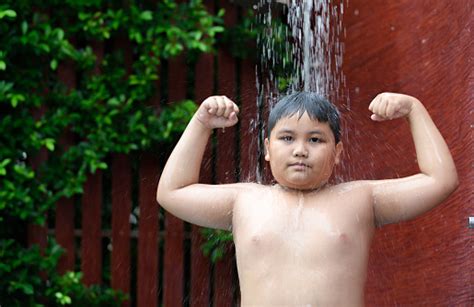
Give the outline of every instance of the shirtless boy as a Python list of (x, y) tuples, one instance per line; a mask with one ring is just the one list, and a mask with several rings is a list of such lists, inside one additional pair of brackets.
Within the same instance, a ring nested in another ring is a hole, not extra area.
[(190, 122), (171, 155), (162, 173), (157, 192), (157, 201), (170, 213), (191, 223), (206, 227), (232, 230), (235, 244), (242, 306), (364, 306), (364, 288), (370, 244), (375, 228), (383, 225), (412, 219), (432, 209), (454, 191), (458, 183), (457, 172), (447, 145), (420, 101), (408, 95), (389, 93), (379, 94), (369, 106), (374, 122), (404, 117), (408, 119), (414, 140), (420, 174), (398, 179), (356, 181), (332, 186), (327, 183), (335, 164), (339, 163), (343, 146), (339, 138), (339, 116), (335, 107), (317, 94), (301, 92), (284, 97), (271, 111), (268, 137), (265, 141), (266, 153), (265, 158), (269, 163), (277, 184), (270, 186), (253, 183), (241, 183), (217, 185), (199, 184), (198, 179), (202, 157), (212, 129), (231, 126), (237, 123), (238, 107), (225, 96), (211, 96), (203, 102)]

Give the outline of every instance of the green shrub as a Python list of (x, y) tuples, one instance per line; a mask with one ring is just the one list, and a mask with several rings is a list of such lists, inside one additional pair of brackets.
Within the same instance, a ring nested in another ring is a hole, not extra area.
[[(47, 214), (62, 197), (71, 197), (83, 193), (83, 185), (88, 175), (108, 167), (106, 158), (112, 153), (128, 153), (153, 148), (160, 144), (171, 144), (197, 108), (192, 101), (177, 102), (171, 107), (164, 106), (160, 115), (148, 104), (156, 90), (159, 68), (162, 60), (179, 55), (185, 50), (189, 53), (212, 52), (217, 33), (222, 32), (222, 11), (215, 16), (208, 13), (201, 1), (193, 0), (178, 4), (174, 0), (117, 2), (96, 0), (37, 1), (30, 0), (5, 0), (0, 6), (0, 306), (27, 306), (54, 305), (96, 306), (119, 305), (124, 296), (101, 286), (85, 287), (80, 282), (81, 273), (70, 272), (61, 276), (55, 270), (60, 254), (59, 246), (52, 240), (46, 249), (40, 250), (37, 246), (27, 247), (25, 226), (32, 223), (44, 225)], [(68, 87), (59, 77), (58, 71), (63, 67), (74, 67), (75, 87)], [(128, 67), (126, 54), (122, 48), (108, 48), (123, 41), (129, 41), (133, 61)], [(96, 58), (92, 46), (100, 42), (106, 47), (102, 58)], [(66, 135), (76, 142), (63, 142)]]

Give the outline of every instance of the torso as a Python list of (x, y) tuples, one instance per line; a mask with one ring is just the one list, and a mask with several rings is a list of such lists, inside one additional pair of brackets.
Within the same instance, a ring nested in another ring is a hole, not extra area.
[(285, 190), (278, 186), (253, 185), (239, 196), (233, 210), (233, 230), (241, 292), (241, 301), (243, 306), (257, 305), (262, 306), (289, 305), (320, 306), (363, 306), (363, 296), (369, 249), (374, 229), (373, 212), (368, 191), (365, 185), (356, 182), (327, 188), (310, 193), (297, 192)]

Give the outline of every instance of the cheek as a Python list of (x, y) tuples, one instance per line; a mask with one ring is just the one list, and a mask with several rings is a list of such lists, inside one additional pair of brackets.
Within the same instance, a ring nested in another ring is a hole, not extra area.
[(325, 169), (332, 168), (333, 165), (335, 161), (335, 157), (333, 153), (331, 152), (328, 153), (319, 155), (316, 159), (318, 162), (318, 164), (321, 169)]

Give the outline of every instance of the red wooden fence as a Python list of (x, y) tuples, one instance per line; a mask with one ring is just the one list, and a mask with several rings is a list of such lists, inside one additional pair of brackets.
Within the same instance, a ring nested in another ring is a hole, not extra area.
[[(413, 147), (407, 127), (399, 128), (397, 123), (376, 125), (367, 120), (368, 113), (366, 109), (371, 98), (380, 91), (400, 91), (415, 95), (424, 102), (451, 148), (459, 171), (461, 186), (445, 204), (415, 221), (387, 227), (377, 232), (371, 253), (365, 302), (370, 306), (417, 305), (450, 306), (470, 306), (474, 305), (472, 235), (467, 228), (467, 216), (473, 215), (472, 172), (473, 157), (472, 114), (472, 47), (470, 29), (472, 18), (472, 3), (460, 1), (433, 1), (427, 2), (403, 0), (394, 2), (350, 0), (343, 19), (347, 32), (344, 70), (348, 82), (346, 91), (350, 100), (350, 111), (344, 111), (346, 158), (344, 165), (337, 170), (343, 179), (382, 178), (406, 175), (416, 170)], [(162, 165), (158, 164), (163, 152), (139, 154), (137, 171), (133, 173), (134, 157), (113, 155), (110, 173), (97, 172), (88, 179), (80, 203), (81, 225), (75, 225), (74, 200), (62, 199), (57, 206), (54, 232), (58, 241), (67, 251), (58, 268), (62, 272), (80, 267), (84, 274), (83, 282), (87, 285), (108, 282), (113, 287), (135, 295), (124, 305), (129, 306), (231, 306), (239, 303), (238, 284), (232, 247), (223, 261), (213, 265), (200, 252), (202, 240), (199, 227), (187, 225), (158, 207), (155, 200), (155, 191)], [(193, 95), (197, 102), (214, 93), (224, 94), (238, 101), (242, 111), (240, 123), (237, 127), (216, 132), (217, 145), (216, 155), (212, 156), (212, 147), (208, 146), (202, 168), (201, 181), (222, 183), (255, 179), (257, 136), (253, 121), (257, 112), (254, 64), (251, 60), (238, 61), (224, 48), (215, 55), (202, 55), (195, 67), (186, 67), (184, 56), (169, 61), (161, 82), (168, 85), (167, 102), (187, 98), (187, 74), (190, 69), (194, 76)], [(139, 229), (134, 231), (130, 223), (134, 184), (138, 185)], [(29, 242), (44, 244), (47, 233), (45, 228), (30, 227)], [(64, 82), (72, 88), (75, 83), (73, 68), (65, 64), (58, 70)], [(226, 10), (225, 24), (230, 25), (237, 21), (237, 9), (227, 2), (219, 2)], [(94, 50), (100, 60), (104, 51), (102, 44), (94, 44)], [(151, 104), (158, 108), (164, 93), (157, 93)], [(103, 199), (110, 199), (111, 221), (106, 219), (109, 209)], [(110, 270), (110, 281), (103, 280), (103, 270)], [(126, 41), (120, 41), (117, 46), (129, 51)], [(210, 11), (214, 11), (214, 1), (205, 1)], [(131, 242), (138, 238), (136, 253)], [(216, 69), (217, 83), (213, 78)]]

